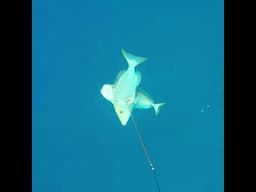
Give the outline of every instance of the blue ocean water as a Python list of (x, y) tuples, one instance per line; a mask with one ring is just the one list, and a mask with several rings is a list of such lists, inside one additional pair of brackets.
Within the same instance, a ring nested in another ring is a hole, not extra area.
[(223, 74), (224, 64), (224, 11), (223, 0), (160, 0), (156, 1), (140, 0), (72, 0), (33, 0), (32, 5), (32, 188), (33, 192), (157, 192), (152, 174), (130, 121), (126, 127), (122, 127), (110, 103), (104, 99), (100, 93), (101, 86), (106, 83), (113, 83), (118, 72), (126, 68), (127, 64), (121, 54), (121, 47), (136, 55), (148, 57), (148, 60), (137, 68), (142, 74), (141, 87), (151, 95), (156, 102), (167, 102), (159, 115), (155, 116), (153, 109), (134, 111), (133, 115), (142, 133), (150, 154), (154, 162), (161, 192), (222, 192), (224, 184), (224, 125), (224, 98)]

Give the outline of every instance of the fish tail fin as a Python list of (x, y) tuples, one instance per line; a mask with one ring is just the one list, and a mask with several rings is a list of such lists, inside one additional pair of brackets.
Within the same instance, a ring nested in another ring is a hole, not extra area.
[(127, 51), (122, 48), (121, 50), (123, 55), (127, 62), (130, 68), (131, 67), (135, 67), (140, 64), (147, 60), (147, 58), (146, 57), (142, 57), (136, 56), (132, 54), (127, 52)]
[(153, 107), (155, 111), (155, 114), (158, 115), (160, 110), (162, 107), (162, 106), (166, 104), (167, 103), (156, 103), (151, 105), (153, 106)]

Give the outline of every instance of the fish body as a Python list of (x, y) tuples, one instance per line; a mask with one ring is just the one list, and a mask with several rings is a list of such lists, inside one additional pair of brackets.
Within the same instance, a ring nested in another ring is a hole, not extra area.
[(141, 73), (135, 70), (136, 66), (140, 64), (146, 60), (148, 58), (133, 55), (122, 49), (122, 53), (128, 64), (128, 66), (127, 70), (121, 72), (117, 78), (115, 84), (111, 85), (112, 84), (106, 84), (102, 86), (101, 92), (104, 97), (111, 102), (114, 106), (115, 111), (122, 125), (125, 126), (127, 123), (130, 117), (131, 113), (132, 112), (137, 88), (141, 81)]
[(146, 109), (153, 108), (155, 112), (156, 116), (158, 114), (161, 108), (165, 103), (155, 103), (151, 96), (144, 91), (140, 90), (141, 91), (137, 91), (134, 103), (134, 108), (139, 109)]
[(120, 72), (119, 73), (114, 84), (104, 84), (101, 89), (101, 93), (103, 97), (112, 103), (114, 107), (115, 112), (119, 119), (122, 125), (125, 126), (130, 118), (133, 109), (147, 109), (153, 107), (157, 115), (160, 108), (164, 103), (156, 104), (150, 96), (144, 92), (140, 91), (136, 91), (141, 82), (141, 73), (136, 70), (136, 66), (142, 63), (148, 59), (143, 57), (136, 56), (130, 53), (123, 49), (121, 49), (123, 55), (128, 64), (128, 68)]

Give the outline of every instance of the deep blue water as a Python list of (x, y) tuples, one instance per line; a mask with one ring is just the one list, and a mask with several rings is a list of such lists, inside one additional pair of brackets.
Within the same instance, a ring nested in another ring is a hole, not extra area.
[(32, 188), (34, 192), (156, 192), (156, 187), (152, 175), (130, 120), (126, 128), (122, 127), (114, 112), (112, 105), (101, 96), (100, 89), (104, 83), (113, 83), (118, 72), (128, 66), (121, 54), (121, 47), (136, 55), (148, 57), (148, 60), (137, 68), (142, 74), (141, 87), (151, 95), (156, 102), (167, 102), (158, 116), (155, 116), (153, 109), (134, 111), (134, 116), (143, 136), (155, 165), (160, 186), (162, 192), (222, 192), (224, 184), (224, 125), (223, 103), (224, 89), (223, 82), (224, 54), (224, 37), (223, 0), (160, 0), (156, 1), (140, 0), (104, 0), (33, 0), (32, 20), (32, 105)]

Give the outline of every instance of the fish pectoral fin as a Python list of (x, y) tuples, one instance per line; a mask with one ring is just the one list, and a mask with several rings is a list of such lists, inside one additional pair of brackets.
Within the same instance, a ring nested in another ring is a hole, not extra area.
[(112, 103), (113, 103), (113, 95), (114, 85), (110, 84), (104, 84), (101, 90), (101, 93), (105, 99), (106, 99)]

